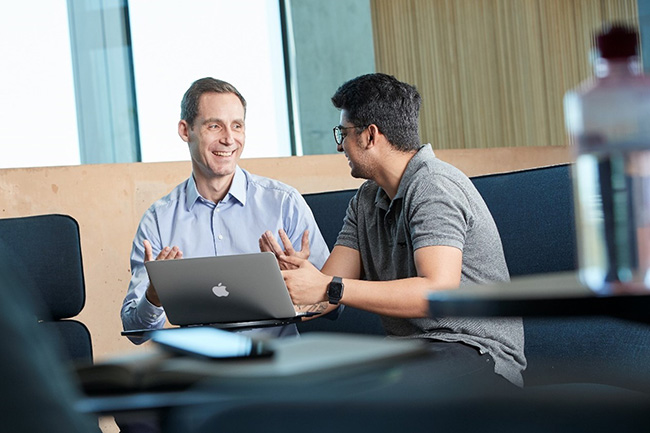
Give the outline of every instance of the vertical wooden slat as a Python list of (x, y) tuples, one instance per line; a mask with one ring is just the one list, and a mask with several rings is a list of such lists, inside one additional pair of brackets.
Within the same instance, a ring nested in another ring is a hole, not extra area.
[(371, 0), (377, 71), (388, 73), (417, 86), (423, 97), (421, 116), (421, 133), (423, 141), (432, 143), (438, 149), (514, 146), (566, 145), (562, 105), (562, 97), (566, 91), (591, 75), (592, 67), (589, 61), (592, 33), (604, 22), (615, 20), (638, 23), (636, 0)]

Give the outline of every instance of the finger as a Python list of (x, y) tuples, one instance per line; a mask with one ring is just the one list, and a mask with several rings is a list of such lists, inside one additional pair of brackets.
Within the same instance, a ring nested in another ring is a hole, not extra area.
[(294, 255), (295, 251), (291, 242), (291, 241), (286, 233), (283, 229), (279, 229), (279, 234), (283, 244), (285, 250), (288, 255)]
[(279, 257), (281, 260), (286, 262), (292, 265), (299, 267), (305, 262), (305, 260), (297, 257), (295, 256), (291, 256), (283, 255)]
[(169, 254), (171, 250), (171, 248), (167, 246), (163, 248), (156, 258), (156, 260), (162, 260), (166, 259)]
[(144, 252), (144, 262), (152, 261), (153, 259), (153, 253), (151, 244), (147, 239), (143, 240)]
[(276, 243), (271, 232), (270, 231), (266, 231), (262, 236), (263, 242), (267, 251), (269, 251), (273, 253), (277, 256), (283, 252), (280, 249), (279, 245), (276, 246), (277, 242)]
[(180, 258), (182, 257), (182, 253), (180, 249), (176, 246), (175, 246), (173, 247), (172, 247), (166, 259), (175, 259)]
[(310, 231), (306, 230), (303, 234), (302, 238), (301, 253), (302, 251), (304, 257), (309, 257), (310, 253), (309, 242), (309, 232)]
[(172, 247), (166, 246), (161, 251), (156, 258), (156, 260), (161, 260), (174, 259), (177, 254), (179, 250), (175, 245), (172, 249)]
[(259, 238), (258, 242), (260, 251), (263, 252), (271, 252), (271, 250), (266, 242), (264, 238), (264, 235), (263, 235)]
[(265, 235), (264, 236), (266, 241), (270, 247), (272, 252), (278, 257), (285, 254), (284, 253), (284, 252), (279, 244), (273, 235), (272, 232), (268, 231), (263, 234)]

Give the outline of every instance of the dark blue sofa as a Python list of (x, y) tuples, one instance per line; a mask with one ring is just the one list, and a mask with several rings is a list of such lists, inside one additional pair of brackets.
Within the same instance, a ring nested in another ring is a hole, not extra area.
[[(523, 376), (527, 386), (563, 383), (592, 383), (621, 386), (629, 389), (650, 390), (650, 331), (647, 324), (610, 317), (577, 317), (524, 318), (525, 350), (529, 365)], [(512, 276), (576, 270), (576, 245), (571, 168), (568, 164), (471, 178), (491, 211), (501, 234), (506, 260)], [(341, 227), (347, 205), (355, 189), (304, 195), (305, 199), (312, 209), (326, 242), (332, 248)], [(313, 320), (299, 324), (300, 332), (322, 331), (384, 335), (379, 318), (375, 314), (347, 307), (337, 320)]]

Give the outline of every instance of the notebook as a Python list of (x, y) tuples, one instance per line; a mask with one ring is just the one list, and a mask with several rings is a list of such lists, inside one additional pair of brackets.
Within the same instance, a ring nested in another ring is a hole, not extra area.
[(150, 279), (156, 289), (161, 303), (171, 324), (180, 326), (197, 325), (209, 325), (221, 328), (237, 328), (275, 326), (296, 322), (315, 313), (296, 313), (274, 254), (269, 252), (260, 253), (152, 261), (144, 263)]

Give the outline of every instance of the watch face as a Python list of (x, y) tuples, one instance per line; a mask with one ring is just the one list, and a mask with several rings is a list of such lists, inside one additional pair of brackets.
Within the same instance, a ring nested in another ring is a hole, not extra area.
[(331, 282), (329, 286), (328, 294), (330, 298), (335, 298), (340, 299), (342, 296), (342, 291), (343, 287), (342, 283), (335, 282)]
[(343, 284), (341, 278), (335, 276), (328, 286), (327, 294), (329, 299), (330, 304), (338, 304), (342, 297), (343, 289)]

